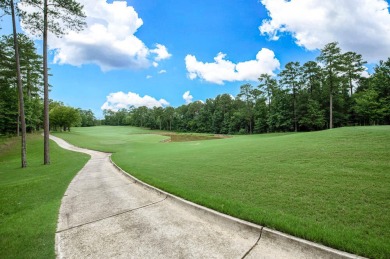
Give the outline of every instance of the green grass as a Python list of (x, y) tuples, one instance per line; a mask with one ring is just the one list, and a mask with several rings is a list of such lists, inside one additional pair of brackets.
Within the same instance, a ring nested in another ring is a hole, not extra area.
[(112, 157), (119, 166), (141, 180), (184, 198), (233, 216), (346, 251), (373, 258), (390, 258), (390, 126), (381, 127), (359, 127), (343, 128), (318, 132), (290, 134), (271, 134), (244, 136), (215, 140), (172, 143), (161, 143), (165, 136), (146, 134), (148, 131), (127, 127), (110, 127), (78, 128), (69, 133), (57, 134), (76, 145), (104, 151), (115, 152)]
[(51, 165), (43, 166), (43, 138), (39, 135), (30, 135), (27, 140), (28, 148), (28, 167), (24, 169), (20, 168), (20, 140), (16, 138), (0, 139), (0, 249), (0, 258), (55, 258), (54, 243), (60, 202), (67, 187), (75, 175), (79, 171), (89, 158), (87, 155), (66, 151), (58, 147), (55, 143), (51, 141)]

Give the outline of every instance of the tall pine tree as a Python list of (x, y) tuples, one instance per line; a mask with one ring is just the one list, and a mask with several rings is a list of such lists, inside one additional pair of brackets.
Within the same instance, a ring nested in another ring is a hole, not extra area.
[(49, 97), (48, 68), (47, 61), (48, 57), (47, 53), (48, 49), (48, 33), (50, 32), (54, 35), (59, 37), (71, 30), (78, 31), (82, 30), (85, 25), (84, 19), (83, 6), (74, 0), (23, 0), (21, 7), (21, 15), (26, 29), (32, 34), (43, 38), (43, 68), (44, 90), (44, 165), (50, 164), (49, 141)]

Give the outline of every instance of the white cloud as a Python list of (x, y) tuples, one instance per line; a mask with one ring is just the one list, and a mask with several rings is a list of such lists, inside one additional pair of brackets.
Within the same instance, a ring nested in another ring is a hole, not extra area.
[(156, 44), (156, 49), (150, 50), (150, 52), (156, 54), (155, 61), (158, 61), (170, 58), (172, 55), (170, 54), (165, 46), (160, 44)]
[(365, 78), (369, 78), (370, 77), (369, 68), (365, 66), (363, 66), (364, 70), (359, 73), (361, 77)]
[(153, 77), (151, 75), (147, 75), (146, 78), (147, 79), (151, 79)]
[(193, 99), (193, 97), (190, 93), (190, 91), (186, 91), (183, 95), (184, 96), (182, 96), (186, 103), (187, 104), (191, 103)]
[(264, 73), (273, 74), (273, 70), (279, 69), (280, 65), (279, 61), (276, 59), (273, 51), (265, 48), (263, 48), (256, 54), (256, 59), (237, 63), (237, 64), (225, 59), (226, 55), (220, 52), (214, 59), (215, 62), (211, 63), (204, 63), (200, 61), (197, 61), (196, 57), (192, 55), (187, 55), (185, 58), (186, 66), (189, 78), (192, 80), (198, 77), (208, 82), (219, 84), (223, 84), (225, 80), (230, 82), (235, 81), (244, 81), (248, 80), (252, 81), (256, 81), (261, 74)]
[[(126, 1), (115, 1), (108, 3), (104, 0), (81, 0), (79, 1), (84, 7), (84, 11), (87, 17), (86, 21), (88, 25), (86, 29), (78, 33), (72, 32), (59, 39), (55, 37), (51, 36), (49, 40), (49, 45), (50, 49), (55, 50), (54, 63), (80, 66), (84, 64), (96, 64), (104, 71), (115, 69), (141, 69), (149, 67), (150, 65), (157, 66), (159, 61), (170, 56), (165, 46), (156, 43), (157, 49), (150, 49), (138, 38), (134, 35), (143, 24), (142, 20), (132, 6), (128, 6)], [(156, 53), (157, 55), (154, 62), (150, 60)]]
[(126, 93), (119, 91), (121, 92), (111, 93), (106, 97), (106, 102), (102, 105), (101, 110), (111, 110), (116, 111), (120, 109), (127, 108), (131, 106), (138, 107), (145, 106), (149, 108), (158, 107), (168, 106), (170, 104), (166, 100), (162, 99), (158, 100), (150, 96), (146, 95), (142, 97), (138, 94), (130, 92)]
[(165, 70), (161, 70), (157, 73), (159, 74), (163, 74), (168, 72)]
[(278, 40), (283, 33), (290, 33), (295, 39), (297, 44), (304, 47), (309, 50), (321, 49), (326, 44), (337, 40), (344, 51), (354, 51), (363, 55), (364, 58), (371, 62), (375, 62), (380, 59), (387, 59), (390, 55), (390, 16), (387, 2), (383, 0), (354, 0), (346, 1), (302, 0), (261, 0), (262, 4), (265, 6), (269, 13), (270, 19), (264, 20), (262, 24), (259, 28), (261, 33), (268, 36), (273, 40)]

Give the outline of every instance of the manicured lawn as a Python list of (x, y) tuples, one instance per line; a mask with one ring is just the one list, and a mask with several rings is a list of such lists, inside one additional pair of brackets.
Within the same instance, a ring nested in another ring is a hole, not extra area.
[(167, 136), (147, 134), (147, 131), (129, 127), (108, 127), (76, 128), (70, 133), (56, 134), (76, 145), (106, 151), (114, 152), (113, 159), (120, 167), (140, 179), (169, 192), (219, 211), (262, 225), (346, 251), (374, 258), (390, 258), (390, 126), (380, 127), (359, 127), (343, 128), (318, 132), (290, 134), (271, 134), (243, 136), (215, 140), (169, 143), (160, 142)]
[(55, 258), (54, 243), (59, 209), (61, 200), (70, 181), (89, 159), (88, 155), (66, 151), (58, 147), (55, 143), (51, 141), (51, 165), (43, 166), (43, 137), (39, 135), (29, 135), (28, 140), (28, 168), (20, 169), (20, 149), (19, 138), (0, 139), (0, 246), (0, 258)]

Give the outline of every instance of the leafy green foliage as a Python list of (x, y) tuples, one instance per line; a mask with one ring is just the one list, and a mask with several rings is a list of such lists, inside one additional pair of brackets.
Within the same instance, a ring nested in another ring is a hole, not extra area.
[(81, 125), (82, 118), (81, 118), (79, 110), (76, 109), (71, 107), (65, 106), (57, 106), (50, 110), (51, 123), (52, 127), (56, 130), (58, 126), (61, 129), (70, 131), (70, 127), (73, 126), (77, 126)]
[(80, 113), (81, 121), (81, 125), (82, 127), (86, 127), (95, 126), (96, 124), (96, 119), (93, 112), (90, 110), (86, 110), (78, 109), (79, 113)]

